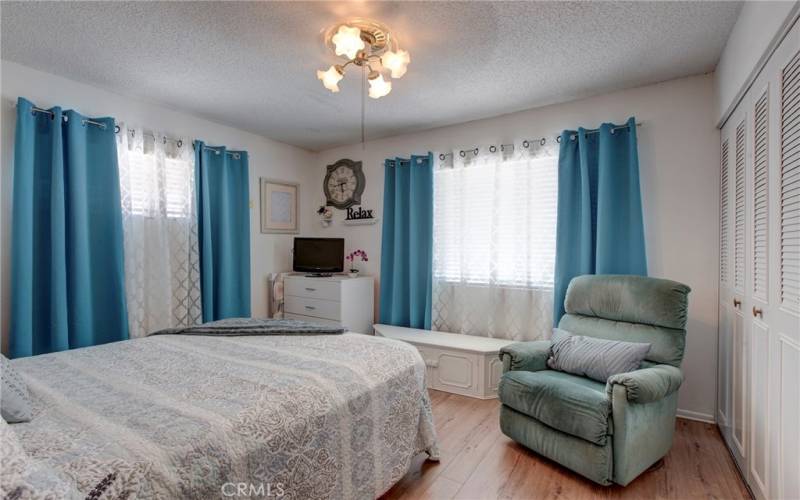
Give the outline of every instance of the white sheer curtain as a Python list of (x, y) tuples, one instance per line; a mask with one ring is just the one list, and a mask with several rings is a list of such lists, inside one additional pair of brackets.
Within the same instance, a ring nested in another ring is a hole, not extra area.
[(201, 306), (194, 167), (194, 156), (190, 141), (184, 138), (179, 141), (167, 138), (158, 132), (146, 132), (139, 128), (129, 128), (121, 123), (117, 139), (124, 235), (126, 294), (131, 337), (141, 337), (163, 328), (196, 324), (201, 322)]
[(483, 147), (463, 153), (455, 151), (438, 164), (434, 174), (434, 240), (432, 328), (436, 330), (518, 340), (548, 338), (552, 323), (553, 279), (555, 256), (557, 193), (557, 149), (538, 144), (525, 148), (520, 144), (513, 147), (505, 146), (493, 152)]

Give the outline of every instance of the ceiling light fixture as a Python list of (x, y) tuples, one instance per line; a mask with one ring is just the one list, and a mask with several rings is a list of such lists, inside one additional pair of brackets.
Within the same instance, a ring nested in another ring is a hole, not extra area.
[(369, 90), (369, 97), (376, 99), (388, 95), (392, 88), (392, 83), (385, 81), (383, 75), (374, 71), (369, 74), (368, 79), (370, 87)]
[(369, 84), (369, 97), (376, 99), (388, 95), (392, 88), (392, 82), (385, 79), (383, 73), (386, 69), (393, 79), (400, 79), (406, 72), (411, 57), (407, 51), (400, 49), (396, 40), (385, 25), (375, 21), (357, 18), (333, 26), (326, 31), (325, 38), (326, 46), (332, 49), (335, 55), (342, 56), (346, 59), (343, 63), (331, 65), (326, 71), (317, 71), (317, 76), (329, 91), (339, 92), (338, 82), (344, 77), (346, 66), (352, 65), (360, 67), (366, 72), (366, 77)]
[(317, 76), (322, 82), (326, 89), (327, 89), (334, 93), (339, 92), (338, 82), (343, 78), (344, 74), (342, 67), (338, 65), (333, 65), (326, 71), (317, 70)]

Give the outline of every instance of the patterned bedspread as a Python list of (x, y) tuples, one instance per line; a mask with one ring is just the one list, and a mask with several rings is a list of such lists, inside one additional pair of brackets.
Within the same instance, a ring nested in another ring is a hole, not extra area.
[(405, 474), (414, 455), (424, 451), (438, 459), (430, 404), (425, 387), (425, 366), (414, 347), (391, 340), (356, 334), (327, 336), (257, 336), (231, 337), (162, 335), (12, 361), (28, 384), (35, 404), (32, 422), (12, 425), (27, 452), (75, 482), (78, 490), (85, 493), (110, 473), (117, 476), (104, 498), (235, 498), (234, 493), (298, 499), (366, 499), (380, 496)]

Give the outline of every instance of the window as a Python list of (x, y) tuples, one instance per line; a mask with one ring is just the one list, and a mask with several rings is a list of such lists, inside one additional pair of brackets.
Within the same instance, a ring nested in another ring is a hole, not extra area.
[(471, 165), (438, 168), (434, 176), (434, 279), (471, 284), (494, 284), (512, 287), (529, 287), (552, 288), (554, 271), (557, 199), (557, 157), (549, 156), (537, 158), (518, 158), (505, 161), (493, 158)]
[(501, 153), (480, 156), (468, 152), (463, 159), (457, 151), (453, 155), (455, 162), (440, 165), (434, 173), (434, 255), (433, 264), (434, 298), (433, 325), (438, 330), (521, 339), (539, 338), (549, 331), (552, 314), (552, 294), (555, 258), (558, 160), (555, 150), (541, 150), (531, 154), (525, 153), (505, 156)]
[(194, 202), (194, 165), (190, 158), (178, 156), (171, 157), (166, 155), (163, 150), (156, 151), (152, 144), (155, 140), (151, 141), (145, 140), (136, 147), (130, 147), (127, 153), (127, 184), (122, 191), (128, 195), (130, 200), (123, 200), (123, 210), (130, 210), (130, 214), (152, 217), (164, 216), (170, 218), (191, 218), (191, 208)]

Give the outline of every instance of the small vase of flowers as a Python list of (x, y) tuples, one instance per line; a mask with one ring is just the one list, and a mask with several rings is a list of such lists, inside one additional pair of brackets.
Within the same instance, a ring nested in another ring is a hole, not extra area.
[(323, 227), (330, 227), (333, 216), (333, 212), (330, 207), (329, 207), (323, 205), (318, 208), (317, 213), (319, 215), (321, 223)]
[(368, 258), (366, 252), (360, 249), (357, 249), (346, 256), (345, 258), (349, 263), (349, 273), (350, 277), (357, 277), (359, 272), (359, 271), (356, 267), (356, 259), (358, 258), (362, 262), (367, 262)]

